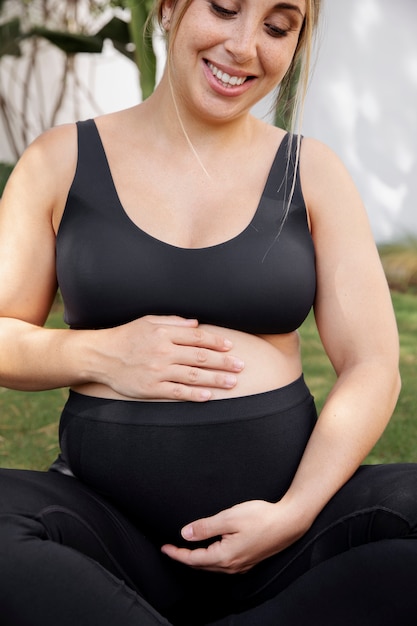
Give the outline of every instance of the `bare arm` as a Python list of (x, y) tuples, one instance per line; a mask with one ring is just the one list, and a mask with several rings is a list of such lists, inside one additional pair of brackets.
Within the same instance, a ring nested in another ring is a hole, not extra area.
[(399, 394), (400, 382), (398, 366), (399, 348), (397, 329), (389, 291), (363, 206), (356, 189), (344, 167), (331, 151), (316, 142), (306, 142), (303, 175), (312, 224), (312, 230), (317, 256), (318, 288), (315, 309), (316, 322), (325, 349), (337, 374), (337, 381), (324, 406), (293, 483), (285, 498), (293, 502), (303, 516), (306, 525), (310, 524), (330, 498), (351, 476), (382, 434), (392, 414)]
[(6, 187), (0, 206), (0, 279), (2, 286), (0, 297), (0, 385), (24, 389), (41, 389), (70, 384), (77, 378), (77, 371), (71, 372), (65, 357), (65, 367), (62, 356), (67, 331), (40, 331), (47, 317), (57, 289), (55, 274), (55, 234), (53, 226), (54, 209), (62, 210), (75, 168), (76, 141), (74, 129), (67, 127), (46, 134), (33, 143), (18, 163)]
[(231, 345), (224, 337), (200, 330), (196, 321), (173, 317), (146, 317), (113, 329), (79, 331), (67, 329), (55, 330), (43, 328), (56, 292), (55, 238), (76, 166), (77, 145), (75, 125), (68, 125), (48, 132), (33, 143), (19, 162), (7, 186), (0, 205), (0, 363), (0, 385), (22, 390), (39, 390), (78, 385), (88, 382), (105, 384), (120, 394), (136, 398), (154, 398), (206, 400), (211, 396), (210, 387), (230, 388), (234, 386), (235, 375), (243, 368), (239, 360), (228, 355)]

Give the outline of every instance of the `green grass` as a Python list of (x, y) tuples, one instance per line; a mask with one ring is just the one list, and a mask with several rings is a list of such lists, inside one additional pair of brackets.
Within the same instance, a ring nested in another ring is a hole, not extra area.
[(383, 436), (375, 447), (370, 456), (370, 462), (377, 463), (381, 462), (406, 461), (417, 462), (417, 296), (410, 294), (401, 294), (393, 293), (393, 299), (400, 335), (401, 352), (400, 357), (400, 368), (402, 380), (402, 390), (393, 416)]
[(387, 280), (392, 290), (417, 294), (417, 238), (409, 238), (408, 240), (384, 245), (379, 247), (379, 252)]
[[(7, 467), (38, 469), (46, 469), (58, 453), (57, 436), (59, 415), (66, 398), (66, 390), (56, 390), (45, 392), (24, 393), (0, 388), (0, 466)], [(393, 293), (393, 300), (400, 332), (401, 350), (401, 370), (403, 386), (399, 402), (389, 426), (367, 460), (372, 463), (408, 461), (417, 462), (417, 315), (417, 296), (410, 293)], [(333, 371), (321, 346), (311, 314), (302, 328), (303, 356), (305, 376), (320, 409), (335, 379)], [(58, 307), (49, 317), (48, 324), (53, 327), (62, 326), (61, 313)]]

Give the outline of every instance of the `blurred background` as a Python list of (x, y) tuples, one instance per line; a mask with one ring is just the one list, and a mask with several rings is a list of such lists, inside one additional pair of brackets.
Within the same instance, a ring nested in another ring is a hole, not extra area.
[[(302, 133), (318, 138), (332, 147), (345, 162), (361, 192), (367, 208), (376, 241), (381, 244), (417, 236), (417, 83), (417, 2), (410, 0), (325, 0), (323, 18), (318, 41), (318, 55), (308, 96)], [(141, 100), (143, 91), (149, 90), (154, 67), (141, 42), (143, 22), (152, 0), (0, 0), (0, 162), (12, 165), (30, 141), (48, 127), (133, 105)], [(154, 79), (158, 80), (164, 60), (163, 43), (155, 36), (154, 43), (158, 62)], [(267, 117), (271, 104), (267, 101), (254, 110), (257, 115)]]

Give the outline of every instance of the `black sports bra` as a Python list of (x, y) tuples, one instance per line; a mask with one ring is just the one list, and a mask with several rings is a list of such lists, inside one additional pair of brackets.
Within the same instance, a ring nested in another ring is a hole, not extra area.
[(78, 164), (58, 233), (56, 244), (58, 281), (64, 302), (66, 323), (77, 329), (105, 328), (123, 324), (147, 314), (183, 316), (222, 327), (227, 327), (255, 334), (287, 333), (299, 328), (314, 302), (316, 284), (314, 248), (308, 227), (306, 212), (298, 174), (290, 209), (278, 237), (293, 179), (295, 145), (287, 174), (287, 152), (289, 135), (285, 136), (277, 152), (258, 206), (250, 223), (240, 234), (221, 244), (197, 249), (179, 248), (161, 241), (144, 232), (131, 221), (120, 203), (97, 128), (93, 120), (78, 123)]

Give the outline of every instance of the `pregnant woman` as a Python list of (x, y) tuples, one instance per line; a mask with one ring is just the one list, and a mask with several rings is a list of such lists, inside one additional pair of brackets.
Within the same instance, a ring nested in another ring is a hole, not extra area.
[[(134, 108), (51, 129), (29, 146), (8, 182), (0, 209), (0, 385), (24, 391), (68, 387), (70, 392), (60, 420), (61, 454), (48, 472), (0, 470), (0, 613), (5, 626), (107, 626), (204, 625), (265, 626), (414, 624), (417, 605), (414, 577), (417, 566), (417, 467), (413, 465), (360, 466), (389, 421), (399, 393), (398, 340), (390, 296), (362, 203), (346, 169), (325, 145), (270, 125), (251, 115), (252, 106), (277, 87), (282, 101), (301, 63), (301, 77), (295, 107), (302, 108), (314, 35), (320, 11), (320, 0), (157, 0), (154, 12), (167, 38), (167, 62), (163, 77), (151, 97)], [(319, 416), (303, 377), (298, 330), (312, 307), (322, 342), (338, 378)], [(55, 330), (43, 328), (58, 287), (62, 295), (68, 329)]]

